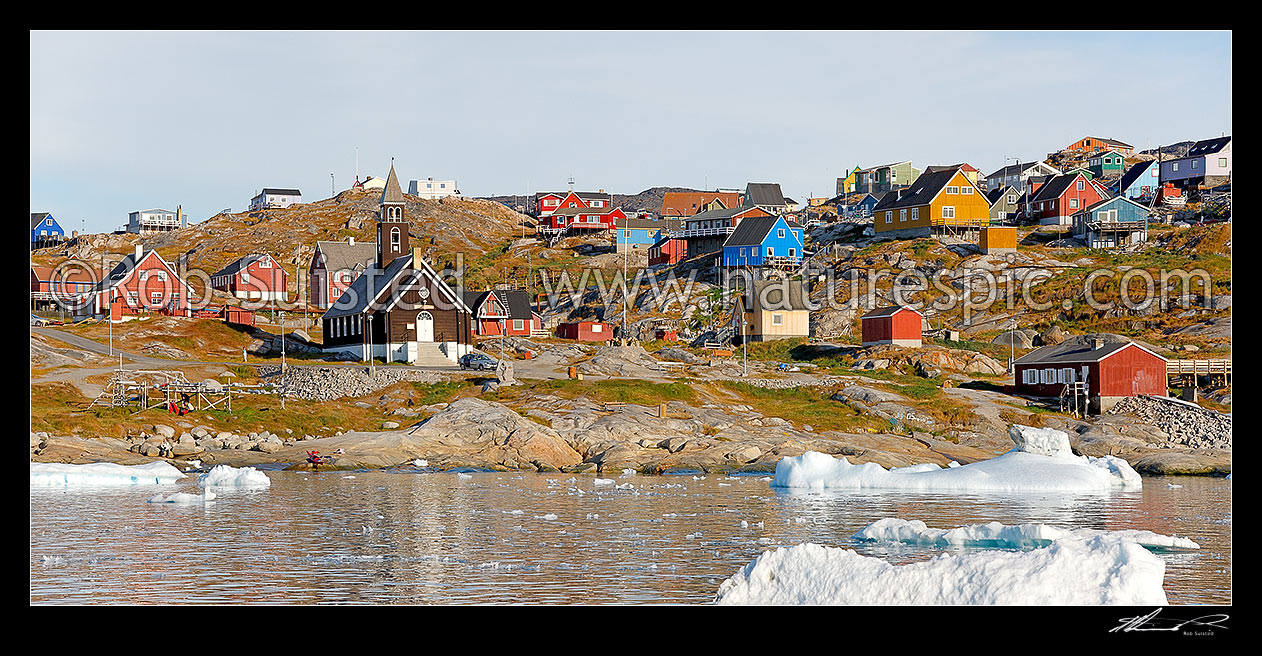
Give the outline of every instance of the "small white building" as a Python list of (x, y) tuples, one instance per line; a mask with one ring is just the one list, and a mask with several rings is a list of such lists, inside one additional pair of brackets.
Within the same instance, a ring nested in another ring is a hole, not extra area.
[(187, 227), (187, 219), (182, 213), (182, 207), (177, 205), (177, 210), (173, 211), (157, 208), (136, 211), (129, 213), (127, 232), (137, 234), (172, 231), (181, 228)]
[(301, 192), (297, 189), (264, 188), (260, 193), (251, 200), (248, 211), (277, 208), (285, 208), (302, 202)]
[(409, 184), (408, 194), (425, 199), (438, 199), (451, 196), (459, 197), (460, 193), (454, 180), (436, 180), (431, 177), (424, 180), (412, 180)]

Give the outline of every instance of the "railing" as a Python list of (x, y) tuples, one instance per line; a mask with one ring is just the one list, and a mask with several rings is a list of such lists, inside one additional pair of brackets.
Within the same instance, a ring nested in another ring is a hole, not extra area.
[(931, 227), (958, 227), (975, 228), (988, 227), (992, 225), (993, 221), (990, 217), (982, 218), (947, 218), (937, 217), (931, 219)]
[(802, 259), (800, 256), (764, 256), (763, 261), (764, 265), (771, 266), (793, 266), (801, 263)]
[(714, 236), (725, 235), (729, 234), (735, 230), (735, 227), (728, 226), (726, 227), (712, 228), (690, 229), (678, 231), (671, 231), (669, 234), (671, 238), (682, 238)]
[(1168, 360), (1167, 365), (1167, 375), (1230, 375), (1232, 371), (1232, 361), (1228, 359), (1208, 359), (1206, 360)]

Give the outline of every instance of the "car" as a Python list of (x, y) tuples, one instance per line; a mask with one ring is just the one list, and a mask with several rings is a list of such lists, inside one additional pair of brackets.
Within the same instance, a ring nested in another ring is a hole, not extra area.
[(463, 355), (459, 360), (459, 365), (462, 370), (466, 369), (479, 370), (495, 370), (498, 366), (498, 361), (485, 355), (474, 353)]

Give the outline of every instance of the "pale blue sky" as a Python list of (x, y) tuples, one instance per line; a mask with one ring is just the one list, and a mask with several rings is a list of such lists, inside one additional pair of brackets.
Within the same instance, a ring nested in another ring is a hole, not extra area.
[(181, 204), (195, 222), (223, 208), (241, 211), (261, 187), (299, 187), (308, 201), (330, 196), (330, 172), (340, 192), (354, 180), (356, 146), (362, 175), (385, 175), (393, 155), (401, 181), (429, 177), (457, 180), (465, 195), (482, 196), (564, 188), (571, 175), (579, 189), (634, 193), (652, 186), (743, 187), (747, 181), (776, 181), (796, 200), (833, 194), (835, 178), (849, 168), (911, 159), (917, 167), (966, 161), (988, 173), (1004, 165), (1004, 156), (1039, 159), (1083, 136), (1114, 137), (1141, 148), (1210, 137), (1231, 131), (1231, 45), (1229, 32), (853, 32), (564, 32), (356, 32), (31, 32), (31, 211), (51, 211), (66, 228), (105, 232), (125, 223), (128, 211)]

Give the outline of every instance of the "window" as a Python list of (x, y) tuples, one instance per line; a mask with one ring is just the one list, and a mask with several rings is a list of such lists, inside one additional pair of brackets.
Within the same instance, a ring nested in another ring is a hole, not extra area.
[(774, 256), (774, 248), (772, 247), (767, 247), (766, 251), (766, 255), (770, 257), (770, 256)]
[(519, 319), (513, 319), (513, 330), (519, 331), (524, 329), (523, 320)]
[(784, 238), (785, 236), (785, 230), (783, 229), (778, 229), (777, 232), (777, 237), (780, 238)]
[(893, 214), (892, 211), (887, 211), (886, 214), (886, 223), (888, 224), (893, 222), (892, 218)]
[(594, 333), (599, 333), (603, 331), (603, 325), (601, 324), (593, 324), (591, 331)]
[(784, 317), (782, 313), (772, 313), (772, 325), (779, 326), (783, 325), (784, 321), (783, 322)]
[(900, 209), (900, 222), (905, 222), (907, 219), (907, 211), (906, 209), (902, 209), (901, 211)]
[(960, 189), (962, 195), (971, 195), (974, 193), (974, 189), (970, 186), (965, 186)]
[(1085, 186), (1085, 182), (1083, 180), (1079, 179), (1076, 183), (1076, 189), (1079, 190), (1084, 190)]
[(1022, 384), (1033, 384), (1037, 382), (1037, 379), (1035, 375), (1036, 371), (1029, 369), (1022, 369)]
[(788, 251), (788, 256), (791, 257), (795, 257), (796, 255), (796, 249), (794, 248), (789, 248)]
[(958, 195), (959, 191), (959, 187), (953, 186), (948, 186), (946, 189), (946, 193), (949, 195)]
[(1177, 172), (1179, 170), (1179, 166), (1178, 162), (1173, 162), (1172, 165), (1172, 170), (1173, 172)]
[(1070, 200), (1070, 208), (1075, 210), (1078, 206), (1078, 199), (1074, 198)]
[(1007, 198), (1007, 202), (1010, 204), (1014, 204), (1018, 201), (1015, 194), (1009, 194)]
[(400, 245), (401, 241), (401, 234), (399, 228), (391, 228), (391, 242), (392, 250), (399, 250)]
[(1218, 166), (1221, 168), (1226, 168), (1227, 166), (1227, 158), (1223, 157), (1218, 159)]
[(259, 261), (260, 268), (271, 268), (271, 260), (267, 258)]
[(955, 218), (955, 208), (952, 206), (942, 206), (942, 218)]
[(747, 257), (747, 249), (743, 247), (739, 249), (739, 256), (743, 259)]
[(918, 220), (919, 216), (919, 208), (912, 208), (911, 211), (911, 219), (914, 221)]
[(1191, 168), (1193, 169), (1197, 169), (1198, 160), (1192, 160), (1191, 163)]

